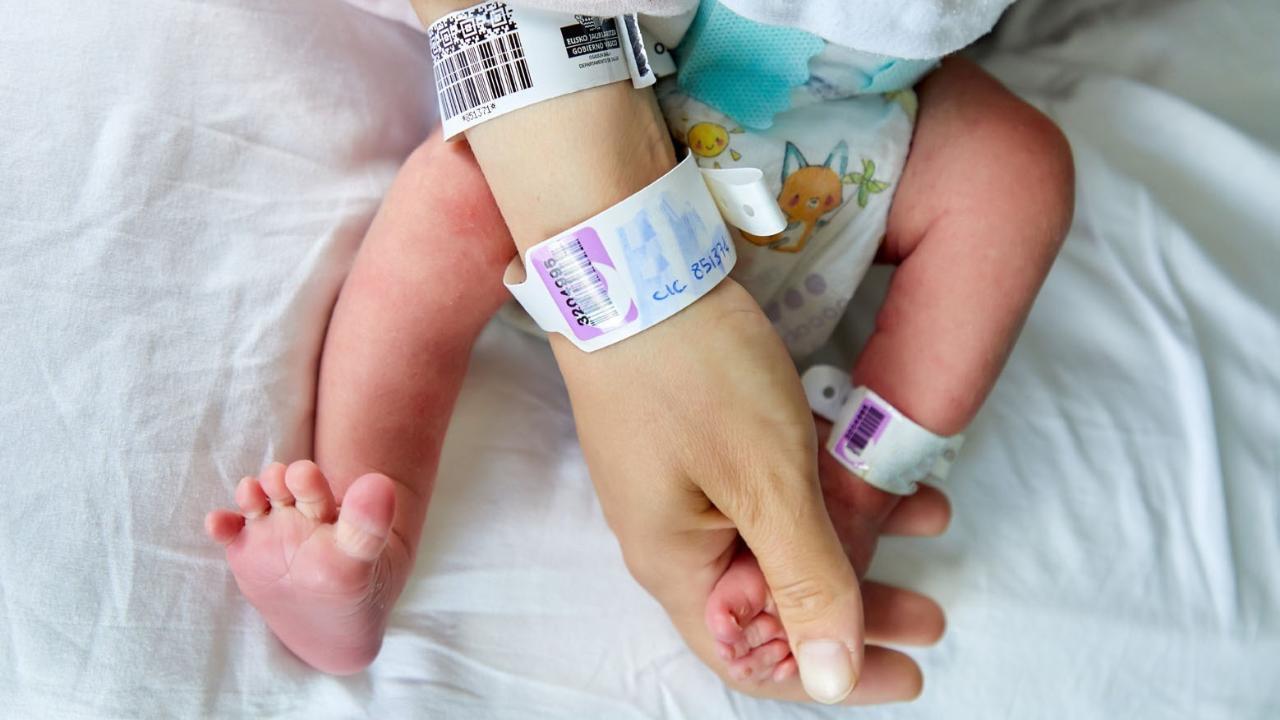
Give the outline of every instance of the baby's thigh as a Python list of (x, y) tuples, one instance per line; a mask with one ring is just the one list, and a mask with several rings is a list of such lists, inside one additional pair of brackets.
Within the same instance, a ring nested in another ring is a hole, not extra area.
[[(912, 148), (890, 213), (883, 255), (886, 262), (901, 262), (928, 237), (980, 246), (982, 238), (1015, 235), (1019, 241), (1004, 248), (1015, 254), (1053, 255), (1069, 224), (1073, 209), (1074, 175), (1070, 146), (1060, 130), (1052, 121), (1003, 86), (975, 64), (960, 58), (949, 58), (918, 86), (919, 112)], [(972, 260), (991, 259), (991, 253), (974, 253)]]

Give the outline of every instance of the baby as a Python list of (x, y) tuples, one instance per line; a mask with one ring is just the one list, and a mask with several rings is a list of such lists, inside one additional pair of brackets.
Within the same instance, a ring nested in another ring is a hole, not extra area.
[[(1070, 150), (1052, 123), (965, 61), (908, 61), (852, 50), (794, 28), (762, 26), (708, 0), (679, 41), (680, 77), (661, 82), (658, 93), (672, 133), (705, 166), (763, 169), (790, 224), (772, 237), (739, 236), (736, 279), (752, 292), (799, 363), (826, 343), (872, 260), (899, 265), (874, 334), (852, 369), (856, 383), (870, 387), (917, 423), (942, 436), (962, 431), (988, 394), (1063, 238), (1072, 210)], [(273, 465), (236, 487), (237, 512), (216, 511), (207, 516), (207, 531), (225, 547), (236, 582), (282, 641), (307, 663), (334, 674), (359, 671), (377, 655), (388, 614), (412, 567), (448, 418), (476, 336), (507, 297), (499, 281), (512, 252), (510, 239), (465, 143), (442, 144), (437, 136), (408, 160), (371, 228), (334, 311), (321, 362), (313, 462)], [(797, 671), (762, 575), (748, 551), (740, 551), (707, 599), (706, 620), (730, 675), (740, 680), (784, 680)], [(889, 513), (895, 501), (827, 461), (822, 464), (824, 490), (837, 532), (863, 571), (875, 536), (866, 529)]]

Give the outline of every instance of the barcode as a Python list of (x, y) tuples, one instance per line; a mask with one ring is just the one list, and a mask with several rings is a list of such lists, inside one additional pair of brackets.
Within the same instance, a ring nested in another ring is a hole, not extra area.
[(446, 120), (500, 98), (533, 86), (526, 57), (518, 33), (511, 33), (463, 49), (455, 54), (443, 58), (436, 63), (436, 81), (441, 111)]
[(607, 326), (620, 319), (620, 313), (608, 295), (604, 280), (592, 264), (580, 240), (575, 238), (555, 245), (552, 252), (556, 268), (563, 269), (555, 283), (561, 287), (561, 292), (568, 297), (570, 307), (575, 306), (580, 309), (590, 324), (595, 327)]
[(437, 62), (468, 47), (476, 45), (498, 36), (516, 32), (518, 28), (512, 9), (501, 0), (494, 0), (445, 16), (428, 27), (428, 38), (433, 60)]
[(864, 401), (845, 435), (845, 441), (858, 455), (863, 451), (882, 426), (887, 417), (886, 413), (871, 403)]
[(532, 87), (532, 79), (516, 21), (511, 8), (502, 2), (495, 0), (447, 16), (433, 24), (428, 30), (442, 115), (446, 120), (493, 102), (497, 99)]

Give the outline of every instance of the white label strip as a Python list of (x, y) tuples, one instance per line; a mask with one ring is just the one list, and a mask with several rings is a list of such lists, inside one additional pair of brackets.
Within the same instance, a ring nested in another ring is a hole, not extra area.
[(564, 335), (578, 347), (589, 352), (614, 344), (657, 324), (689, 306), (727, 277), (737, 259), (735, 248), (709, 190), (692, 155), (659, 180), (615, 206), (549, 240), (532, 247), (524, 256), (524, 281), (513, 282), (521, 264), (517, 258), (509, 272), (507, 287), (542, 329)]
[(644, 189), (581, 224), (529, 249), (524, 258), (525, 279), (516, 283), (521, 260), (514, 260), (505, 284), (538, 325), (546, 331), (562, 333), (581, 349), (589, 352), (613, 344), (666, 320), (705, 294), (730, 273), (738, 257), (723, 220), (727, 219), (751, 233), (773, 234), (785, 227), (786, 219), (765, 186), (761, 171), (753, 169), (715, 170), (699, 169), (692, 153), (674, 169)]
[(631, 64), (635, 63), (624, 22), (619, 18), (559, 13), (512, 6), (498, 0), (494, 0), (443, 16), (428, 28), (428, 32), (445, 138), (450, 138), (486, 120), (562, 95), (632, 78)]
[(890, 493), (905, 495), (915, 492), (917, 482), (929, 479), (945, 480), (963, 443), (963, 435), (940, 437), (918, 425), (872, 391), (865, 387), (853, 388), (848, 371), (830, 366), (814, 365), (803, 374), (801, 380), (813, 412), (834, 423), (825, 448), (841, 465), (873, 486)]

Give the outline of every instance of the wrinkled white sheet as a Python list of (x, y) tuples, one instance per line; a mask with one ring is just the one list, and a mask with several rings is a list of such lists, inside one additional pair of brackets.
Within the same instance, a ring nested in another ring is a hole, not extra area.
[[(311, 674), (270, 638), (200, 533), (204, 510), (229, 501), (234, 480), (269, 460), (307, 453), (315, 364), (329, 308), (367, 222), (400, 159), (428, 130), (422, 47), (413, 32), (333, 0), (101, 3), (0, 1), (0, 322), (0, 705), (0, 718), (173, 717), (799, 718), (840, 714), (730, 696), (682, 647), (657, 606), (630, 581), (595, 503), (552, 361), (537, 341), (497, 325), (482, 340), (450, 434), (418, 572), (396, 612), (384, 654), (368, 673), (342, 680)], [(1000, 37), (988, 65), (1067, 128), (1079, 160), (1079, 216), (1065, 250), (948, 487), (957, 510), (954, 528), (939, 541), (886, 541), (872, 574), (934, 593), (949, 610), (950, 632), (941, 647), (919, 653), (929, 684), (919, 703), (862, 712), (868, 718), (1274, 718), (1280, 705), (1280, 206), (1278, 9), (1270, 0), (1241, 2), (1149, 3), (1080, 18), (1072, 33), (1028, 45), (1025, 36)], [(863, 333), (883, 274), (869, 282), (848, 337)]]
[[(779, 2), (775, 0), (721, 0), (724, 5), (738, 14), (759, 22), (803, 29), (836, 43), (864, 51), (905, 58), (935, 59), (967, 46), (988, 32), (1013, 0), (807, 0), (803, 2)], [(692, 14), (698, 4), (697, 0), (518, 0), (513, 4), (569, 12), (587, 11), (604, 14), (623, 12), (642, 12), (654, 15)], [(346, 0), (357, 6), (379, 15), (404, 22), (415, 28), (421, 27), (405, 0)]]

